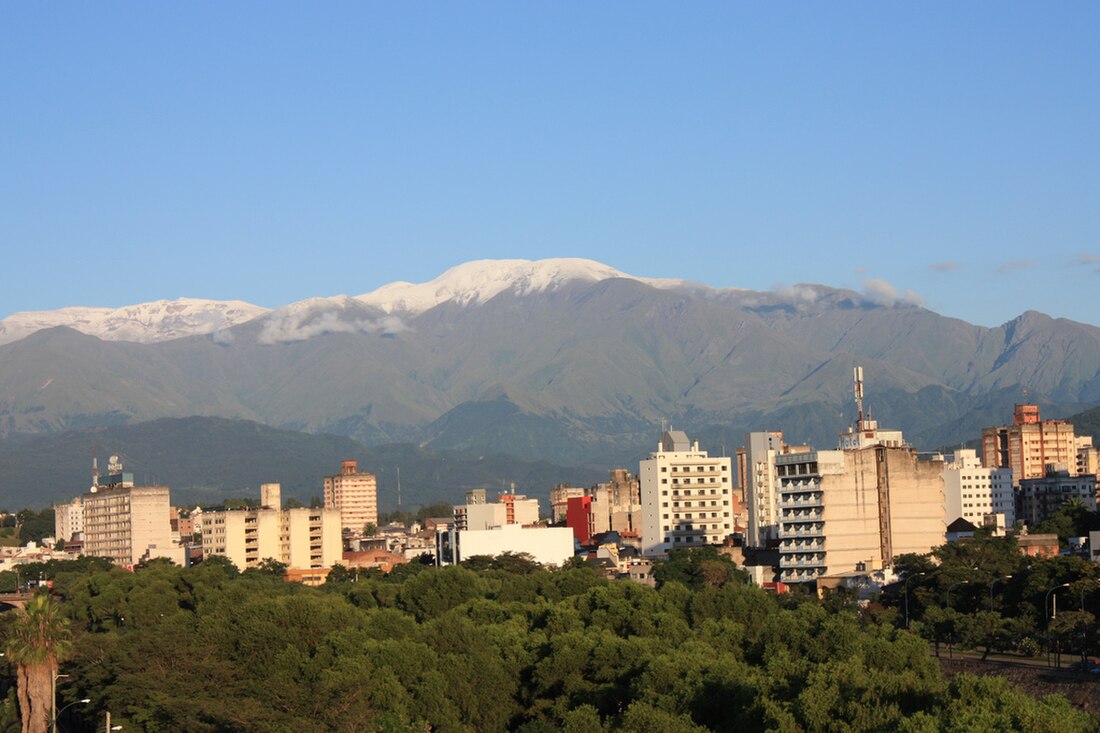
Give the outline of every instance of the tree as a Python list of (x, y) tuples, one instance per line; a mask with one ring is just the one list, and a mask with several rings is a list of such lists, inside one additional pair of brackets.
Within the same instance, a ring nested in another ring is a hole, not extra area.
[(7, 649), (10, 659), (17, 667), (18, 696), (23, 733), (45, 733), (49, 726), (53, 702), (53, 682), (61, 661), (69, 652), (71, 634), (59, 604), (51, 599), (49, 595), (41, 593), (31, 599), (17, 617)]

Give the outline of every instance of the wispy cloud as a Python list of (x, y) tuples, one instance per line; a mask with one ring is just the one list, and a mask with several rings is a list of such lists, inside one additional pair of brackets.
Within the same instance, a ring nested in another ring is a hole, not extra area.
[(996, 271), (1003, 274), (1019, 270), (1032, 269), (1038, 266), (1038, 262), (1031, 260), (1013, 260), (1002, 263), (1000, 266), (998, 266)]
[(258, 337), (258, 342), (265, 345), (306, 340), (326, 333), (372, 333), (397, 334), (408, 330), (408, 326), (397, 316), (387, 316), (377, 319), (342, 319), (338, 312), (329, 311), (320, 314), (312, 313), (289, 313), (270, 317)]
[(960, 266), (958, 262), (950, 261), (931, 263), (928, 268), (937, 272), (950, 272), (959, 269)]
[(923, 305), (924, 300), (919, 294), (909, 289), (902, 291), (887, 281), (875, 278), (863, 279), (864, 292), (863, 297), (870, 302), (886, 306), (909, 305)]
[(1085, 253), (1081, 253), (1072, 259), (1070, 265), (1091, 269), (1094, 273), (1100, 274), (1100, 255)]

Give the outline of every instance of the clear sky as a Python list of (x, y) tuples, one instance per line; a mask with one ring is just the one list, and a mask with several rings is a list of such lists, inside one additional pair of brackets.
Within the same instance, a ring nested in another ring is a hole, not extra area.
[(0, 16), (0, 314), (75, 305), (121, 305), (180, 296), (238, 299), (272, 307), (313, 296), (364, 293), (392, 280), (425, 281), (464, 261), (486, 258), (589, 257), (639, 276), (687, 278), (710, 284), (763, 289), (803, 282), (905, 294), (939, 312), (985, 325), (996, 325), (1030, 309), (1100, 325), (1100, 2), (1016, 3), (658, 3), (632, 2), (373, 2), (3, 3)]

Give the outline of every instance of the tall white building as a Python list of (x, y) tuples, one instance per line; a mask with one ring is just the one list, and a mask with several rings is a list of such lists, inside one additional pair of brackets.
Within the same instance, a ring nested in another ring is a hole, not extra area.
[(642, 553), (648, 555), (661, 555), (672, 549), (697, 547), (708, 544), (721, 544), (733, 530), (733, 484), (731, 476), (731, 460), (727, 457), (711, 457), (690, 441), (683, 431), (670, 430), (663, 433), (656, 452), (651, 453), (650, 458), (640, 462), (640, 472), (642, 512)]
[[(943, 472), (944, 488), (945, 518), (949, 524), (960, 517), (978, 527), (990, 523), (994, 526), (1012, 527), (1016, 518), (1012, 473), (1011, 468), (985, 468), (974, 449), (960, 449), (953, 455), (946, 458)], [(998, 525), (996, 517), (997, 513), (1002, 515), (1002, 520)]]

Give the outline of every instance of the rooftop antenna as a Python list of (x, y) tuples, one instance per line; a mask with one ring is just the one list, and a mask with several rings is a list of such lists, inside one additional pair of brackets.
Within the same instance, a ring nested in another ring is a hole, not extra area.
[(854, 376), (854, 380), (855, 386), (854, 391), (858, 414), (857, 419), (857, 430), (862, 430), (864, 425), (864, 420), (863, 399), (864, 395), (863, 380), (863, 371), (861, 366), (857, 366), (853, 368)]
[(398, 465), (397, 470), (397, 504), (400, 509), (401, 506), (401, 493), (400, 472), (400, 468)]

